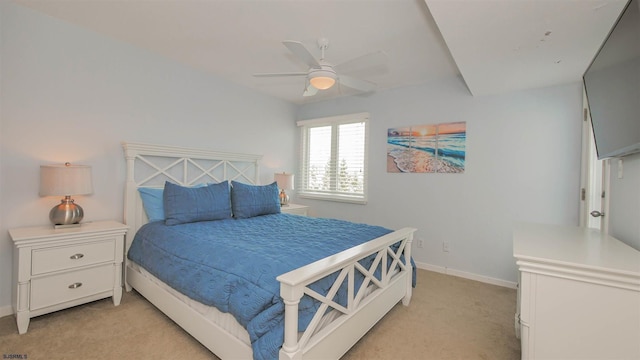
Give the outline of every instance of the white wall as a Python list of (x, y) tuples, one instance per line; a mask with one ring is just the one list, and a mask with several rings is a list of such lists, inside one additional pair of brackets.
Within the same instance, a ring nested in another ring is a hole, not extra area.
[[(3, 50), (3, 26), (4, 22), (3, 20), (4, 6), (0, 5), (0, 129), (2, 129), (3, 117), (4, 112), (3, 109), (3, 101), (4, 95), (2, 83), (3, 83)], [(0, 146), (0, 195), (3, 187), (2, 184), (3, 173), (2, 168), (3, 161), (2, 150), (2, 146)], [(2, 297), (0, 294), (0, 316), (2, 316)], [(0, 229), (4, 228), (3, 227), (3, 220), (0, 215)], [(4, 283), (0, 281), (0, 286)], [(1, 139), (1, 130), (0, 132), (0, 141)]]
[(223, 151), (262, 154), (261, 182), (273, 181), (273, 171), (291, 171), (297, 159), (295, 155), (297, 131), (294, 125), (295, 107), (285, 102), (271, 98), (181, 66), (158, 56), (3, 1), (0, 5), (1, 18), (2, 60), (0, 68), (2, 101), (0, 129), (0, 270), (0, 315), (7, 315), (11, 302), (12, 244), (7, 232), (9, 228), (24, 226), (48, 224), (48, 210), (60, 201), (53, 197), (40, 198), (38, 194), (39, 168), (40, 164), (69, 162), (92, 165), (94, 178), (94, 195), (75, 198), (85, 209), (85, 221), (108, 219), (122, 220), (125, 167), (121, 141), (131, 141), (190, 146)]
[(622, 178), (618, 178), (618, 159), (611, 159), (610, 187), (609, 227), (609, 234), (640, 251), (640, 153), (622, 158)]
[[(319, 216), (338, 217), (396, 228), (408, 226), (418, 228), (417, 237), (424, 240), (424, 248), (414, 248), (415, 261), (432, 268), (500, 283), (515, 283), (517, 274), (512, 252), (512, 224), (518, 221), (526, 221), (578, 225), (581, 136), (582, 89), (580, 83), (495, 96), (472, 97), (460, 79), (454, 78), (428, 85), (381, 92), (377, 94), (306, 105), (299, 110), (298, 119), (305, 119), (367, 111), (371, 114), (369, 173), (369, 204), (357, 205), (308, 200), (297, 200), (312, 205), (312, 213)], [(399, 174), (386, 172), (386, 132), (388, 128), (408, 125), (467, 121), (467, 148), (465, 174)], [(441, 250), (445, 241), (451, 245), (448, 254)]]
[[(11, 242), (6, 231), (12, 227), (48, 224), (48, 211), (59, 199), (37, 197), (39, 164), (68, 161), (93, 165), (95, 194), (76, 199), (85, 209), (85, 220), (121, 219), (125, 168), (120, 144), (122, 140), (194, 146), (219, 150), (264, 154), (262, 181), (271, 181), (273, 171), (296, 170), (298, 133), (293, 120), (367, 111), (371, 114), (370, 202), (365, 206), (296, 199), (312, 206), (311, 214), (349, 219), (395, 228), (410, 226), (418, 228), (417, 237), (425, 240), (425, 248), (414, 248), (415, 259), (422, 264), (513, 283), (517, 273), (512, 255), (511, 230), (514, 221), (578, 224), (582, 90), (578, 84), (486, 97), (471, 97), (460, 79), (445, 79), (438, 83), (307, 105), (296, 110), (293, 106), (184, 67), (146, 52), (6, 2), (0, 2), (0, 67), (2, 103), (0, 113), (0, 316), (11, 304)], [(386, 129), (397, 126), (452, 121), (467, 121), (467, 161), (465, 174), (391, 174), (386, 172)], [(450, 242), (450, 253), (442, 253), (442, 241)]]

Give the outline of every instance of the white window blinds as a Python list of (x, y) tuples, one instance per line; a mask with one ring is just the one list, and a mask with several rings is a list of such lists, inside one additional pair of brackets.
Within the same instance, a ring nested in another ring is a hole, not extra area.
[(299, 121), (297, 125), (301, 127), (301, 169), (299, 179), (299, 196), (303, 197), (339, 201), (359, 203), (367, 203), (367, 169), (368, 127), (369, 113), (356, 114), (325, 118)]

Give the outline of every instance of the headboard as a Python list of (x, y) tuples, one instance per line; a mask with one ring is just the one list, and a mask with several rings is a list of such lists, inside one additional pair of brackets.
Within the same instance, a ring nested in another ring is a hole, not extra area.
[(126, 142), (122, 143), (127, 165), (126, 174), (124, 209), (124, 215), (125, 223), (130, 227), (126, 248), (127, 252), (130, 243), (138, 229), (148, 221), (138, 190), (139, 187), (163, 188), (166, 180), (184, 186), (190, 186), (202, 183), (213, 182), (217, 183), (226, 180), (232, 180), (252, 184), (259, 184), (259, 170), (258, 163), (262, 156), (257, 155), (221, 152), (199, 149)]

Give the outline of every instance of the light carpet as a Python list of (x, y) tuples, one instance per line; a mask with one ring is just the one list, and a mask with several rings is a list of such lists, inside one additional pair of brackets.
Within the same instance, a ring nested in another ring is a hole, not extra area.
[[(397, 305), (344, 356), (344, 360), (407, 359), (520, 359), (520, 344), (514, 333), (514, 315), (516, 308), (516, 290), (423, 270), (418, 270), (418, 281), (409, 307)], [(120, 306), (114, 307), (110, 298), (31, 319), (27, 334), (18, 335), (14, 316), (0, 317), (0, 357), (7, 359), (12, 355), (26, 355), (27, 359), (39, 360), (74, 359), (218, 359), (214, 355), (180, 328), (137, 293), (133, 291), (124, 294)]]

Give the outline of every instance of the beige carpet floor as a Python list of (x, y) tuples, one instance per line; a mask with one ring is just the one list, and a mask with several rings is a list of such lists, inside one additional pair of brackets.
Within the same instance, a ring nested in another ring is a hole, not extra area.
[[(342, 358), (347, 360), (374, 359), (520, 359), (520, 343), (515, 337), (513, 324), (516, 302), (515, 290), (418, 269), (418, 281), (410, 306), (397, 305), (363, 338)], [(18, 335), (14, 316), (0, 317), (0, 358), (7, 359), (16, 354), (32, 360), (84, 359), (218, 359), (137, 293), (133, 291), (124, 295), (120, 306), (114, 307), (110, 298), (31, 319), (28, 331), (25, 335)]]

